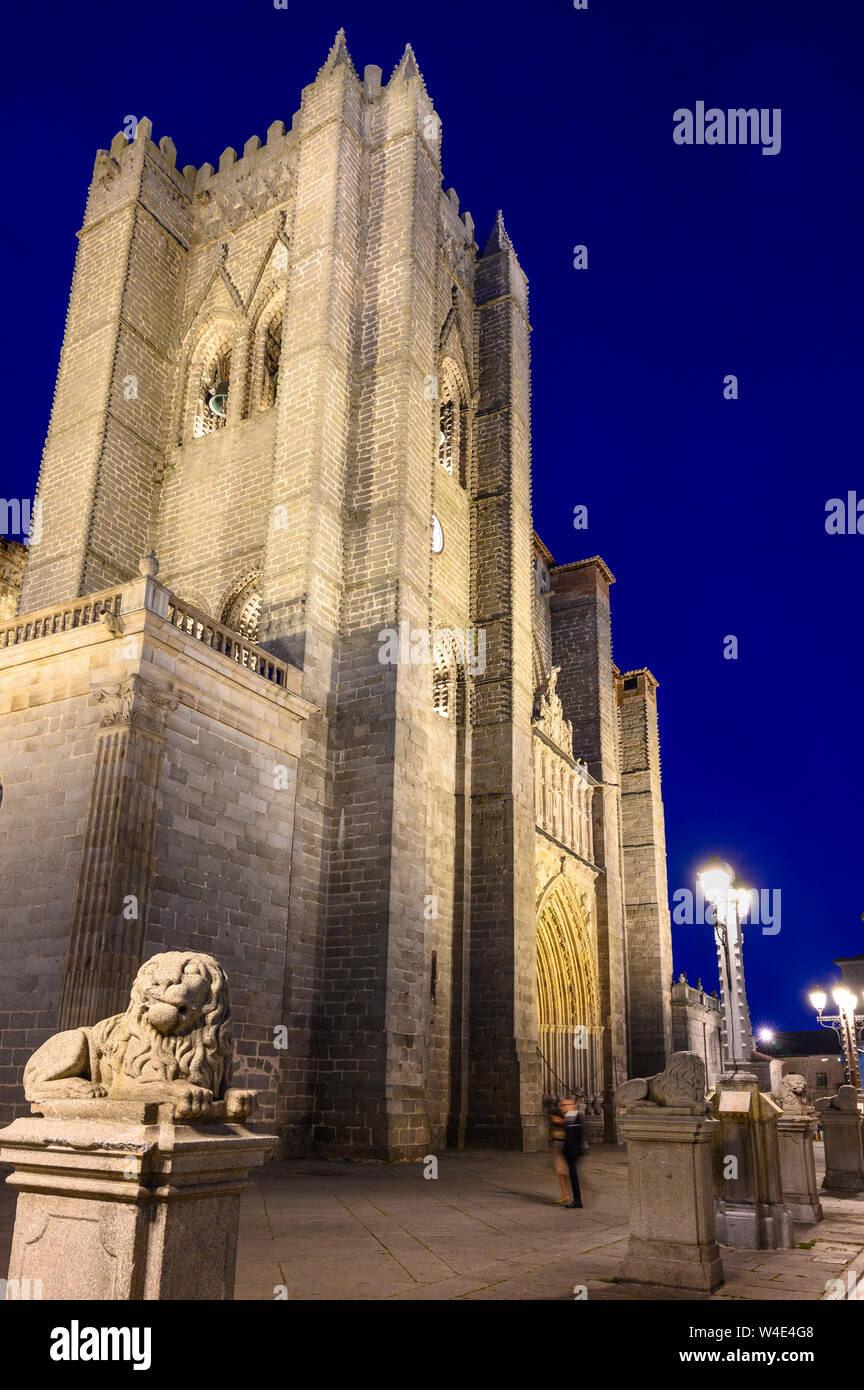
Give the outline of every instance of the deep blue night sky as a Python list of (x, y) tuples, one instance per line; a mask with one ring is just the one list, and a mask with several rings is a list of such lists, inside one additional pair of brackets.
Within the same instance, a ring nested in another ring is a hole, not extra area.
[[(622, 669), (648, 665), (658, 678), (671, 892), (692, 884), (701, 857), (718, 850), (754, 885), (782, 892), (782, 931), (746, 935), (745, 961), (753, 1022), (790, 1028), (811, 1026), (804, 990), (837, 977), (832, 957), (864, 952), (861, 801), (862, 591), (864, 535), (827, 536), (825, 501), (864, 489), (860, 435), (861, 22), (858, 0), (821, 5), (812, 0), (592, 0), (578, 13), (568, 1), (518, 6), (317, 1), (276, 10), (270, 0), (199, 4), (153, 0), (145, 6), (47, 3), (17, 13), (4, 64), (7, 211), (2, 226), (8, 327), (4, 341), (8, 447), (0, 471), (2, 496), (31, 496), (48, 419), (79, 227), (96, 148), (106, 148), (129, 114), (152, 118), (155, 139), (172, 135), (180, 164), (212, 162), (280, 117), (288, 123), (342, 24), (356, 68), (375, 62), (389, 75), (410, 40), (443, 124), (445, 179), (474, 217), (482, 245), (499, 206), (532, 286), (535, 525), (559, 563), (600, 552), (614, 573), (615, 659)], [(772, 158), (756, 147), (678, 146), (672, 140), (673, 110), (707, 106), (782, 108), (782, 150)], [(717, 986), (710, 929), (675, 928), (676, 968)], [(738, 375), (740, 399), (723, 400), (723, 377)], [(588, 532), (571, 527), (576, 504), (588, 506)], [(588, 270), (572, 268), (575, 244), (588, 245)], [(739, 659), (723, 660), (725, 636), (738, 637)]]

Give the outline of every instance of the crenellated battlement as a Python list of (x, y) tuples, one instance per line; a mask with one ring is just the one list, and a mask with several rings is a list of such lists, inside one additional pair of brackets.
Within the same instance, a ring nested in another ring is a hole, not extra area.
[(215, 237), (285, 201), (291, 194), (296, 140), (281, 120), (271, 123), (264, 144), (256, 134), (246, 141), (241, 158), (231, 146), (222, 152), (217, 170), (209, 163), (177, 169), (177, 151), (171, 136), (163, 136), (157, 145), (152, 138), (152, 122), (146, 116), (139, 121), (132, 140), (122, 130), (114, 138), (109, 149), (97, 151), (88, 205), (88, 222), (103, 214), (112, 203), (123, 203), (148, 168), (156, 168), (168, 182), (169, 195), (181, 201), (187, 213), (191, 212), (205, 238)]
[[(310, 102), (320, 83), (337, 69), (343, 69), (355, 85), (357, 93), (370, 105), (378, 102), (401, 83), (414, 82), (430, 108), (423, 122), (431, 122), (434, 135), (429, 144), (440, 146), (440, 125), (412, 48), (407, 45), (388, 82), (382, 84), (380, 67), (368, 64), (361, 79), (348, 52), (344, 32), (341, 28), (314, 82), (303, 90), (300, 108), (287, 128), (283, 120), (273, 121), (263, 141), (256, 133), (247, 139), (240, 155), (232, 145), (224, 148), (216, 164), (178, 166), (176, 145), (168, 134), (154, 142), (152, 120), (142, 116), (132, 136), (125, 131), (117, 132), (108, 149), (97, 151), (88, 216), (100, 216), (107, 209), (103, 193), (119, 176), (140, 173), (146, 161), (158, 169), (188, 204), (206, 237), (219, 235), (291, 197), (297, 138), (297, 119)], [(458, 262), (473, 247), (475, 227), (470, 212), (459, 213), (459, 198), (452, 188), (442, 193), (442, 217), (446, 216)], [(116, 194), (126, 194), (122, 183)]]

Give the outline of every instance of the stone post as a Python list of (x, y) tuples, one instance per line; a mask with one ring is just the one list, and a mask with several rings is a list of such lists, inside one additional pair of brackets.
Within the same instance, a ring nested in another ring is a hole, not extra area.
[(777, 1121), (779, 1152), (783, 1196), (793, 1221), (801, 1223), (813, 1223), (823, 1220), (823, 1212), (818, 1196), (813, 1145), (815, 1125), (812, 1115), (783, 1113)]
[(781, 1079), (778, 1096), (782, 1111), (777, 1121), (781, 1179), (784, 1199), (795, 1222), (814, 1223), (823, 1219), (823, 1213), (818, 1194), (813, 1146), (815, 1129), (814, 1110), (808, 1099), (805, 1078), (798, 1074), (791, 1073)]
[(794, 1244), (792, 1217), (785, 1202), (781, 1182), (777, 1119), (781, 1109), (761, 1090), (754, 1076), (738, 1071), (736, 1080), (725, 1077), (711, 1099), (712, 1112), (719, 1123), (715, 1136), (715, 1187), (717, 1199), (716, 1218), (718, 1240), (725, 1245), (766, 1249), (789, 1248)]
[(627, 1144), (630, 1234), (627, 1254), (618, 1277), (642, 1283), (713, 1292), (725, 1279), (715, 1232), (712, 1179), (712, 1149), (718, 1122), (706, 1115), (704, 1062), (696, 1053), (673, 1053), (665, 1072), (655, 1077), (628, 1081), (616, 1091), (622, 1137)]
[(846, 1085), (840, 1087), (835, 1096), (822, 1098), (816, 1102), (816, 1109), (823, 1131), (825, 1146), (826, 1170), (822, 1185), (824, 1190), (864, 1191), (864, 1147), (862, 1143), (862, 1125), (864, 1121), (858, 1110), (856, 1086)]
[(0, 1161), (14, 1165), (7, 1181), (19, 1191), (8, 1279), (41, 1280), (44, 1300), (230, 1300), (233, 1295), (240, 1196), (250, 1169), (263, 1163), (276, 1138), (255, 1134), (241, 1124), (174, 1124), (172, 1105), (130, 1101), (58, 1100), (42, 1106), (50, 1115), (19, 1118), (0, 1133)]

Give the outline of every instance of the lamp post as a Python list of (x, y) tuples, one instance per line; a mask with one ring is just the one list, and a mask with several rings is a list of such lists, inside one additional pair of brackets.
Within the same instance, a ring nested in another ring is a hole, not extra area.
[(859, 1035), (864, 1029), (864, 1014), (856, 1013), (857, 997), (844, 987), (840, 986), (831, 992), (838, 1009), (837, 1014), (827, 1015), (823, 1013), (827, 1000), (825, 992), (819, 988), (810, 993), (809, 1000), (817, 1015), (819, 1026), (833, 1028), (838, 1034), (847, 1083), (855, 1086), (860, 1098), (862, 1085), (859, 1055)]
[(726, 1072), (720, 1084), (739, 1078), (756, 1080), (749, 1068), (753, 1047), (752, 1030), (745, 989), (743, 965), (743, 920), (750, 906), (749, 890), (735, 884), (734, 869), (715, 855), (698, 875), (706, 899), (714, 910), (713, 926), (717, 949), (723, 1014), (723, 1047)]
[(756, 1248), (792, 1247), (794, 1236), (791, 1213), (784, 1199), (781, 1179), (778, 1128), (779, 1108), (762, 1089), (754, 1071), (754, 1044), (744, 981), (742, 924), (750, 906), (750, 892), (736, 883), (734, 869), (715, 855), (698, 876), (706, 899), (714, 909), (713, 924), (717, 949), (723, 1013), (724, 1071), (710, 1099), (711, 1114), (719, 1121), (714, 1140), (715, 1216), (717, 1239), (724, 1244)]

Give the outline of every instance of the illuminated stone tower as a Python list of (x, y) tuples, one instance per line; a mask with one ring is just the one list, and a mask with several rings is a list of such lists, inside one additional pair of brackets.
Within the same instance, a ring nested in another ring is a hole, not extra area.
[[(441, 126), (409, 46), (387, 83), (376, 66), (357, 76), (341, 32), (287, 131), (280, 120), (211, 167), (178, 169), (171, 139), (153, 143), (148, 120), (98, 154), (80, 240), (55, 399), (40, 481), (42, 535), (27, 561), (17, 619), (0, 626), (0, 842), (14, 890), (5, 933), (0, 1042), (16, 1069), (46, 1032), (123, 1007), (122, 986), (132, 964), (162, 948), (212, 951), (231, 977), (242, 1083), (265, 1092), (264, 1120), (278, 1126), (289, 1150), (414, 1159), (447, 1144), (542, 1145), (542, 1087), (557, 1084), (537, 1050), (540, 1021), (561, 1050), (555, 1074), (587, 1091), (593, 1116), (627, 1067), (627, 930), (618, 791), (611, 786), (620, 740), (608, 628), (608, 573), (600, 560), (557, 568), (531, 531), (528, 286), (500, 214), (481, 246), (454, 190), (442, 190)], [(654, 848), (632, 922), (668, 982), (659, 762), (645, 765)], [(580, 604), (593, 584), (589, 625), (555, 609)], [(663, 1052), (664, 1003), (652, 1001), (654, 1046)], [(538, 592), (537, 545), (553, 582)], [(11, 1082), (0, 1101), (21, 1104)]]

